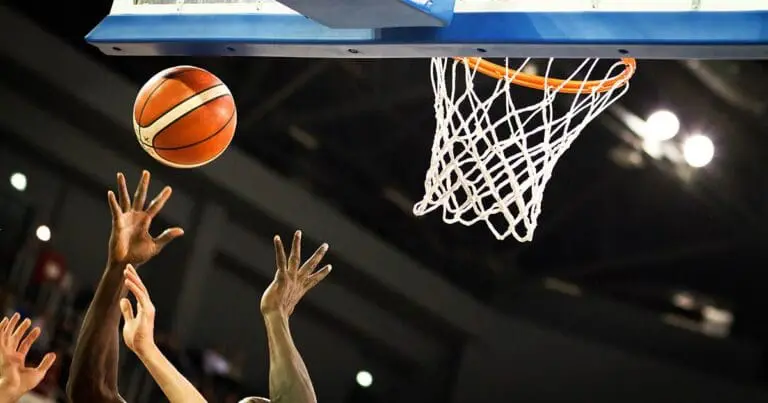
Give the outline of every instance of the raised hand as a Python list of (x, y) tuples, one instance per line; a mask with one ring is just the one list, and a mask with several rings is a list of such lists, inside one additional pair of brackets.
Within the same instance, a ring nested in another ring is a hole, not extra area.
[(264, 293), (261, 302), (261, 310), (263, 314), (277, 313), (290, 316), (296, 305), (305, 294), (327, 276), (331, 270), (331, 265), (326, 265), (319, 270), (315, 271), (328, 249), (328, 244), (321, 245), (305, 263), (301, 265), (301, 231), (296, 231), (290, 253), (287, 259), (282, 242), (279, 236), (274, 236), (274, 243), (277, 268), (275, 278)]
[(56, 358), (55, 354), (51, 353), (46, 354), (40, 364), (36, 367), (27, 367), (25, 363), (27, 354), (33, 344), (40, 335), (42, 331), (36, 327), (27, 333), (31, 325), (31, 321), (27, 318), (19, 324), (20, 316), (17, 312), (10, 318), (4, 317), (0, 323), (0, 398), (10, 398), (9, 401), (15, 401), (40, 383), (53, 364)]
[(154, 330), (155, 308), (151, 300), (147, 289), (133, 266), (129, 264), (124, 271), (125, 281), (125, 285), (137, 301), (137, 308), (135, 313), (129, 300), (126, 298), (121, 299), (120, 303), (120, 307), (125, 323), (123, 329), (123, 336), (126, 346), (139, 355), (155, 345), (154, 340)]
[(159, 237), (152, 237), (149, 233), (149, 228), (153, 218), (159, 213), (171, 195), (172, 191), (171, 187), (165, 187), (155, 199), (145, 208), (147, 193), (150, 180), (150, 173), (144, 170), (134, 195), (133, 202), (130, 198), (123, 173), (117, 173), (118, 191), (118, 198), (113, 191), (108, 191), (108, 199), (113, 223), (109, 246), (110, 259), (114, 262), (137, 265), (144, 263), (156, 255), (170, 242), (183, 234), (183, 230), (179, 228), (172, 228), (165, 230)]

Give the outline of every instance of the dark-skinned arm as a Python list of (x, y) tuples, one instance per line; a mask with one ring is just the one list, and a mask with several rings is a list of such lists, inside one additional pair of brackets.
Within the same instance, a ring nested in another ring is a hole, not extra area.
[(123, 278), (124, 264), (108, 259), (107, 265), (85, 317), (78, 337), (70, 370), (70, 375), (67, 384), (67, 396), (72, 403), (101, 403), (124, 402), (118, 391), (119, 329), (121, 313), (119, 307), (119, 300), (126, 295)]
[(149, 235), (149, 227), (153, 218), (157, 215), (171, 195), (171, 189), (167, 187), (144, 209), (150, 177), (150, 173), (144, 170), (132, 203), (123, 174), (117, 173), (119, 200), (112, 191), (108, 192), (108, 202), (112, 216), (112, 230), (109, 241), (109, 248), (107, 265), (86, 314), (77, 340), (67, 385), (67, 396), (72, 403), (104, 403), (125, 402), (118, 392), (119, 330), (121, 313), (118, 302), (127, 294), (124, 284), (123, 273), (128, 263), (138, 266), (149, 260), (172, 240), (184, 234), (180, 228), (168, 229), (155, 239)]
[[(124, 286), (123, 273), (126, 263), (117, 260), (112, 252), (115, 234), (115, 218), (113, 213), (113, 229), (110, 238), (110, 246), (106, 267), (85, 316), (76, 344), (70, 369), (70, 374), (66, 389), (67, 395), (71, 403), (101, 403), (124, 402), (118, 391), (119, 331), (121, 314), (118, 303), (127, 293)], [(121, 204), (128, 204), (129, 196), (124, 176), (118, 173), (117, 178)], [(114, 197), (114, 193), (109, 192), (108, 201), (111, 207)]]

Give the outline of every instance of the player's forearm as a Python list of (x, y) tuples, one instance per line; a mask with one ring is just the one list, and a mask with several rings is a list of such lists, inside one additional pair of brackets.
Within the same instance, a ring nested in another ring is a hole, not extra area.
[(270, 373), (269, 377), (270, 399), (271, 403), (316, 403), (316, 396), (306, 367), (292, 339), (289, 327), (288, 316), (281, 314), (276, 313), (264, 315), (266, 325), (270, 357)]
[(84, 403), (121, 402), (117, 388), (117, 381), (119, 342), (119, 330), (120, 318), (119, 301), (125, 294), (123, 283), (123, 271), (126, 265), (110, 260), (101, 279), (85, 317), (78, 336), (70, 371), (70, 376), (67, 386), (67, 395), (73, 403)]
[(154, 344), (145, 350), (136, 353), (152, 377), (163, 392), (170, 403), (205, 403), (206, 401), (193, 385), (181, 374)]

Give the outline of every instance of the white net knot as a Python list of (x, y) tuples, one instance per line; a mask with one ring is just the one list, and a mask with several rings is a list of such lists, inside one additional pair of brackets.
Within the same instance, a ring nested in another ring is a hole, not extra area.
[[(600, 59), (586, 59), (569, 77), (554, 85), (555, 79), (549, 78), (554, 59), (549, 59), (543, 76), (543, 90), (522, 89), (535, 94), (537, 101), (523, 105), (519, 85), (513, 82), (521, 72), (534, 66), (529, 58), (513, 69), (509, 67), (510, 59), (505, 59), (504, 73), (491, 89), (494, 80), (481, 73), (477, 64), (450, 58), (433, 58), (431, 62), (431, 76), (435, 99), (436, 128), (429, 167), (424, 184), (425, 196), (413, 208), (414, 214), (421, 216), (441, 207), (444, 222), (468, 225), (484, 221), (499, 241), (511, 235), (521, 242), (531, 241), (541, 210), (543, 193), (557, 162), (587, 124), (629, 90), (626, 80), (613, 80), (626, 65), (621, 62), (615, 63), (599, 81), (587, 82)], [(579, 86), (575, 94), (565, 94), (565, 88)], [(557, 115), (556, 104), (567, 113)], [(481, 91), (491, 95), (480, 96)]]

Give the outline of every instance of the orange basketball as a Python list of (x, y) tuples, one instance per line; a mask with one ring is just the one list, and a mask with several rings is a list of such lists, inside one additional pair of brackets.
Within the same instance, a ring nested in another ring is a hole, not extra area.
[(236, 107), (231, 93), (225, 84), (217, 77), (208, 71), (193, 66), (178, 66), (161, 71), (149, 80), (140, 90), (135, 101), (133, 113), (133, 124), (137, 138), (142, 147), (154, 158), (162, 163), (175, 168), (192, 168), (204, 165), (219, 157), (227, 148), (234, 135), (237, 119)]

